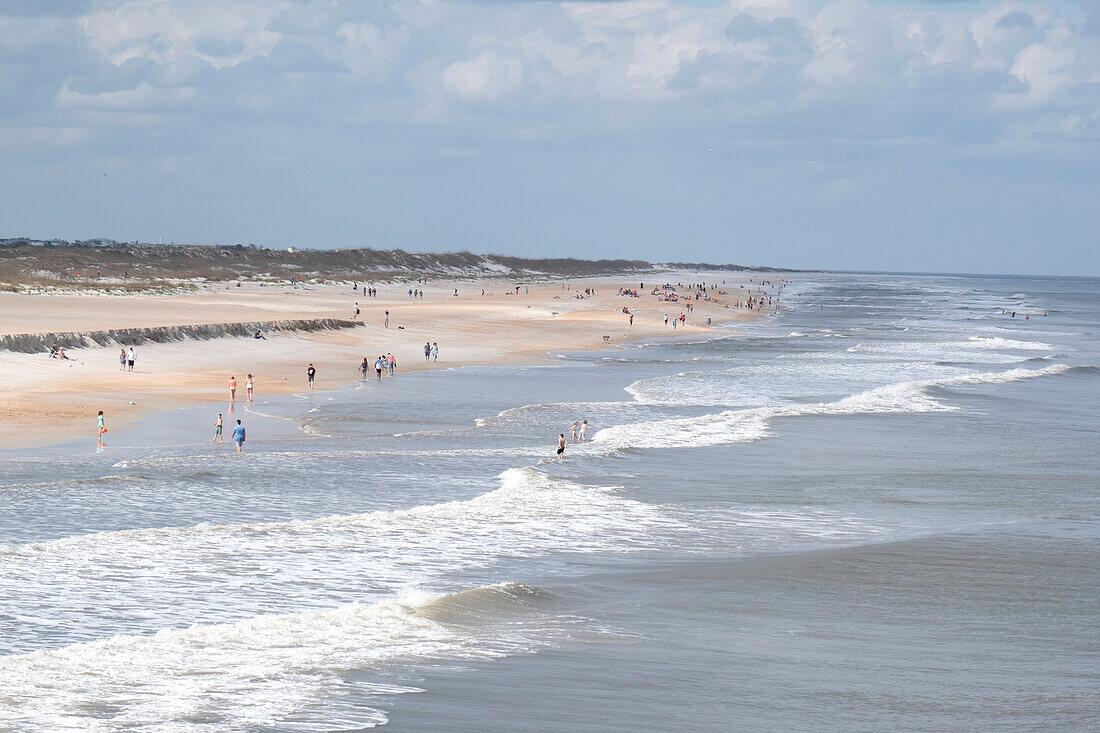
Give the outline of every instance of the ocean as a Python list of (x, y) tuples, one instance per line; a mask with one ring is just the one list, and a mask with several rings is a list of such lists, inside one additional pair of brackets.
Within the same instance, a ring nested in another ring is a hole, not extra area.
[[(217, 405), (157, 416), (111, 438), (101, 455), (91, 439), (50, 449), (0, 454), (0, 729), (18, 731), (346, 731), (377, 727), (405, 731), (789, 731), (1096, 730), (1100, 725), (1100, 279), (792, 273), (777, 314), (706, 337), (654, 339), (599, 352), (553, 354), (544, 366), (470, 367), (353, 382), (354, 364), (342, 388), (236, 405), (250, 432), (243, 456), (208, 442)], [(553, 459), (558, 435), (588, 419), (588, 442), (569, 445), (561, 464)]]

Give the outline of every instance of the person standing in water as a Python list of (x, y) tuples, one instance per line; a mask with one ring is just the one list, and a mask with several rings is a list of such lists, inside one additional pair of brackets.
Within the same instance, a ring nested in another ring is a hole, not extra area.
[(102, 437), (107, 431), (104, 420), (104, 414), (102, 410), (99, 410), (97, 418), (97, 452), (100, 452), (105, 448)]
[(245, 441), (245, 429), (242, 424), (240, 419), (237, 419), (233, 434), (234, 442), (236, 446), (236, 451), (239, 455), (242, 451), (242, 446)]
[(248, 374), (245, 386), (246, 386), (246, 398), (247, 402), (253, 402), (254, 390), (254, 380), (252, 375)]
[(359, 368), (362, 374), (363, 381), (367, 378), (367, 376), (369, 369), (369, 362), (366, 356), (363, 361)]
[(384, 360), (382, 356), (378, 356), (375, 362), (375, 369), (377, 374), (377, 378), (380, 382), (382, 378), (382, 373), (384, 366)]
[(578, 440), (579, 421), (575, 421), (571, 428), (571, 438), (574, 442)]
[(581, 441), (584, 442), (586, 441), (586, 435), (588, 423), (587, 419), (583, 419), (580, 428), (579, 436)]
[(314, 384), (316, 371), (312, 363), (309, 363), (307, 370), (307, 377), (309, 389), (314, 389)]
[(237, 386), (236, 377), (232, 375), (228, 383), (228, 387), (230, 399), (231, 402), (235, 401), (235, 393)]
[(556, 450), (558, 463), (562, 461), (566, 445), (566, 440), (563, 432), (559, 436), (557, 451)]
[(223, 435), (223, 417), (221, 413), (219, 413), (214, 423), (215, 428), (215, 432), (211, 442), (224, 442)]

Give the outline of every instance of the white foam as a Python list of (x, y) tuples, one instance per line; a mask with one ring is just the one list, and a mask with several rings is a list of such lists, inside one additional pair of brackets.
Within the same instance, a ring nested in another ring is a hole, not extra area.
[(851, 390), (853, 384), (872, 388), (898, 382), (931, 379), (965, 373), (963, 368), (938, 365), (930, 362), (898, 361), (869, 362), (848, 360), (795, 360), (777, 359), (765, 365), (740, 366), (718, 371), (689, 371), (670, 376), (655, 377), (638, 380), (624, 388), (639, 405), (685, 405), (746, 407), (772, 405), (786, 401), (791, 396), (803, 396), (809, 384), (818, 394), (836, 394)]
[(566, 410), (584, 412), (605, 407), (620, 407), (625, 403), (619, 402), (559, 402), (555, 403), (542, 403), (530, 404), (504, 410), (494, 416), (475, 419), (476, 427), (485, 427), (497, 424), (523, 416), (528, 413), (543, 411), (549, 409)]
[(858, 393), (835, 402), (772, 406), (727, 411), (694, 417), (618, 425), (598, 431), (590, 442), (597, 448), (619, 449), (712, 446), (753, 441), (767, 436), (770, 423), (773, 418), (818, 415), (951, 411), (959, 408), (941, 402), (927, 393), (929, 387), (939, 386), (948, 387), (1011, 382), (1023, 379), (1064, 373), (1070, 368), (1062, 363), (1036, 370), (1019, 368), (1001, 372), (980, 373), (930, 380), (901, 382)]
[[(489, 567), (505, 558), (659, 547), (684, 526), (662, 508), (620, 496), (616, 488), (583, 486), (549, 476), (533, 467), (504, 471), (497, 489), (471, 499), (405, 509), (290, 521), (139, 529), (83, 535), (43, 542), (0, 546), (0, 597), (4, 612), (35, 619), (27, 628), (40, 626), (39, 614), (49, 613), (53, 637), (76, 641), (125, 632), (140, 632), (192, 623), (196, 619), (227, 622), (268, 611), (303, 610), (303, 603), (324, 609), (345, 602), (350, 594), (377, 596), (467, 569)], [(2, 645), (11, 648), (17, 641), (7, 637)], [(86, 607), (99, 609), (95, 615), (84, 614)]]
[(969, 341), (974, 346), (996, 350), (1053, 350), (1055, 347), (1047, 343), (1032, 341), (1027, 341), (997, 337), (992, 337), (970, 336)]
[[(432, 620), (430, 610), (437, 597), (420, 594), (368, 605), (352, 603), (319, 613), (267, 614), (228, 624), (199, 624), (184, 628), (168, 628), (147, 636), (126, 635), (0, 658), (0, 729), (27, 731), (142, 729), (152, 731), (208, 730), (213, 722), (221, 731), (267, 726), (286, 728), (320, 695), (348, 689), (340, 674), (348, 670), (372, 669), (392, 662), (493, 657), (529, 648), (538, 641), (517, 631), (517, 624), (479, 624), (476, 630)], [(345, 715), (357, 727), (372, 727), (387, 722), (381, 710), (359, 706)], [(416, 689), (363, 684), (357, 690), (390, 694)], [(331, 729), (331, 709), (325, 719), (307, 726), (308, 730)], [(505, 596), (513, 584), (495, 586)]]
[[(861, 358), (898, 359), (924, 359), (930, 361), (965, 361), (995, 363), (1015, 363), (1021, 359), (1021, 355), (1010, 352), (1022, 350), (1054, 350), (1053, 346), (1044, 343), (1017, 341), (1009, 339), (978, 337), (971, 337), (966, 341), (935, 342), (931, 341), (895, 341), (861, 342), (845, 350), (847, 354)], [(788, 358), (830, 359), (838, 355), (826, 352), (813, 352), (806, 354), (791, 354)]]

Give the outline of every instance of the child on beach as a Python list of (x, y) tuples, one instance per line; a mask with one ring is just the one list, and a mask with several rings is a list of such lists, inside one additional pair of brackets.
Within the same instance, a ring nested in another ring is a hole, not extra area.
[(240, 419), (237, 418), (233, 436), (236, 447), (236, 451), (239, 455), (242, 451), (242, 446), (245, 441), (245, 430)]
[(307, 370), (307, 377), (309, 389), (314, 389), (314, 384), (316, 371), (312, 363), (309, 363)]
[(223, 417), (221, 413), (219, 413), (215, 422), (214, 421), (215, 433), (211, 442), (224, 442), (223, 435)]
[(99, 410), (97, 418), (97, 452), (101, 452), (104, 448), (104, 445), (102, 437), (107, 431), (104, 421), (104, 414), (102, 410)]
[(571, 440), (577, 441), (578, 437), (579, 421), (575, 421), (572, 426), (571, 431)]
[(588, 423), (587, 419), (583, 419), (580, 429), (579, 435), (582, 442), (586, 441), (586, 434)]

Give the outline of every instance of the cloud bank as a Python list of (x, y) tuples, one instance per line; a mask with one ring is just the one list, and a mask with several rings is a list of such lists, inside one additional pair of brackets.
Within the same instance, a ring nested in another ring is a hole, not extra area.
[[(395, 244), (423, 249), (467, 246), (537, 254), (579, 238), (599, 253), (655, 257), (675, 231), (712, 259), (726, 246), (775, 250), (784, 264), (851, 266), (872, 251), (882, 251), (888, 245), (923, 246), (931, 256), (953, 251), (985, 230), (1020, 233), (1018, 247), (1037, 246), (1040, 234), (1075, 248), (1082, 244), (1079, 217), (1066, 224), (1068, 194), (1081, 205), (1097, 188), (1089, 173), (1100, 137), (1100, 13), (1083, 5), (1006, 2), (996, 5), (850, 0), (732, 0), (724, 5), (628, 0), (623, 2), (444, 2), (440, 0), (394, 0), (387, 3), (270, 1), (6, 3), (0, 7), (0, 161), (23, 182), (4, 180), (14, 207), (4, 217), (36, 233), (152, 237), (151, 226), (174, 237), (273, 244)], [(856, 243), (853, 258), (799, 263), (813, 236), (835, 248), (874, 235), (880, 250)], [(1006, 209), (1046, 219), (1047, 227), (998, 227)], [(96, 171), (125, 179), (90, 195), (84, 188)], [(133, 196), (131, 221), (119, 221), (118, 196)], [(882, 266), (921, 265), (921, 259), (884, 257)], [(46, 200), (60, 188), (72, 198), (70, 208)], [(576, 224), (557, 221), (569, 209)]]

